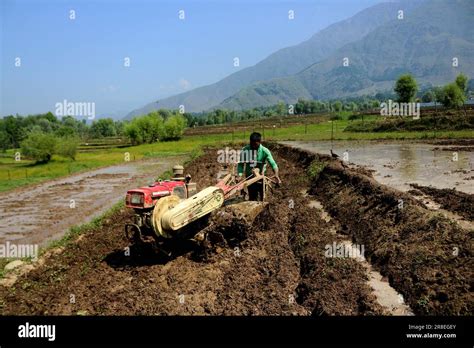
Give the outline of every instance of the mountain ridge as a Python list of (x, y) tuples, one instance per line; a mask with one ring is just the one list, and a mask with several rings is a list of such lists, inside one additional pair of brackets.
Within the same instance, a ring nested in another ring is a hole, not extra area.
[(226, 77), (212, 84), (198, 88), (150, 103), (141, 108), (135, 109), (126, 116), (127, 119), (161, 108), (177, 109), (180, 105), (184, 105), (187, 112), (195, 112), (207, 110), (218, 105), (244, 88), (258, 82), (290, 76), (323, 59), (344, 45), (363, 37), (377, 27), (388, 21), (402, 4), (407, 10), (418, 6), (426, 0), (408, 1), (380, 3), (360, 11), (352, 17), (332, 24), (316, 33), (306, 40), (298, 44), (278, 50), (253, 66), (245, 68)]
[[(412, 73), (422, 86), (445, 83), (453, 80), (457, 73), (464, 72), (470, 76), (474, 75), (474, 67), (468, 64), (474, 55), (474, 29), (470, 26), (474, 13), (474, 5), (466, 0), (449, 1), (445, 0), (433, 0), (424, 4), (436, 6), (422, 6), (416, 9), (403, 21), (394, 20), (382, 25), (358, 41), (347, 44), (334, 52), (330, 57), (309, 66), (293, 76), (261, 82), (244, 88), (218, 105), (219, 108), (238, 109), (250, 108), (257, 104), (261, 106), (273, 105), (276, 99), (290, 104), (296, 101), (295, 94), (310, 99), (323, 99), (359, 96), (392, 88), (396, 78), (402, 73)], [(457, 56), (460, 62), (459, 68), (450, 68), (451, 59)], [(349, 57), (349, 67), (343, 67), (341, 61), (345, 57)]]

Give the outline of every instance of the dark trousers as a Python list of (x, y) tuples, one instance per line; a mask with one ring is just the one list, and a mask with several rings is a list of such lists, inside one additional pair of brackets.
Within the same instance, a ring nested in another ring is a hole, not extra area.
[(249, 200), (252, 201), (263, 201), (263, 183), (260, 181), (258, 181), (248, 186)]

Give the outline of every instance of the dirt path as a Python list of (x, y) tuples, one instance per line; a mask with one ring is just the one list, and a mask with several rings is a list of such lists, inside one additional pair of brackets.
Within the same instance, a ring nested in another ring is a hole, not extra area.
[[(208, 228), (213, 240), (211, 247), (203, 249), (186, 242), (176, 244), (171, 259), (167, 261), (153, 252), (150, 245), (134, 246), (126, 253), (129, 242), (123, 237), (123, 225), (132, 214), (124, 210), (116, 212), (98, 228), (88, 232), (23, 276), (11, 287), (0, 286), (0, 310), (4, 314), (182, 315), (357, 315), (396, 314), (400, 307), (393, 303), (393, 295), (401, 294), (409, 307), (403, 308), (418, 315), (433, 314), (455, 315), (472, 313), (473, 301), (470, 286), (472, 275), (472, 238), (469, 233), (445, 218), (437, 216), (408, 194), (380, 185), (362, 170), (348, 169), (324, 155), (317, 155), (276, 145), (272, 150), (279, 165), (284, 185), (270, 195), (268, 208), (257, 218), (252, 226), (243, 225), (225, 209), (211, 215)], [(215, 150), (209, 150), (185, 169), (197, 180), (199, 189), (212, 184), (219, 169)], [(362, 244), (365, 248), (365, 263), (356, 258), (327, 254), (328, 246)], [(312, 171), (312, 179), (306, 173), (312, 162), (322, 164), (320, 173)], [(399, 198), (404, 200), (404, 209), (399, 211)], [(371, 279), (380, 275), (383, 279)]]
[(146, 184), (162, 172), (168, 169), (174, 164), (183, 160), (179, 158), (168, 157), (159, 159), (131, 162), (81, 173), (43, 183), (17, 189), (0, 194), (0, 214), (2, 223), (0, 225), (0, 244), (8, 241), (13, 244), (37, 244), (44, 245), (49, 240), (59, 238), (72, 226), (78, 225), (89, 221), (94, 217), (105, 211), (123, 197), (126, 190), (140, 184)]

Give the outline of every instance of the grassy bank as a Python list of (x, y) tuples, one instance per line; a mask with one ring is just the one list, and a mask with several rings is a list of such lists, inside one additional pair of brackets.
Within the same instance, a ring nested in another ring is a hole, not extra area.
[(398, 117), (382, 120), (373, 120), (369, 122), (356, 121), (350, 124), (345, 130), (351, 132), (383, 132), (404, 131), (427, 132), (443, 131), (474, 130), (474, 115), (468, 115), (466, 116), (433, 116), (416, 119), (408, 118), (398, 118)]

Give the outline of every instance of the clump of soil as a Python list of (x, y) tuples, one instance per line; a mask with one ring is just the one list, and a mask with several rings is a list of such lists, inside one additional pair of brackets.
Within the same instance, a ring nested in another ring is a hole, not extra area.
[(434, 187), (424, 186), (416, 184), (411, 184), (412, 187), (421, 192), (431, 197), (435, 201), (444, 209), (449, 211), (454, 212), (467, 219), (473, 221), (474, 219), (474, 194), (470, 194), (458, 191), (454, 189), (439, 189)]

